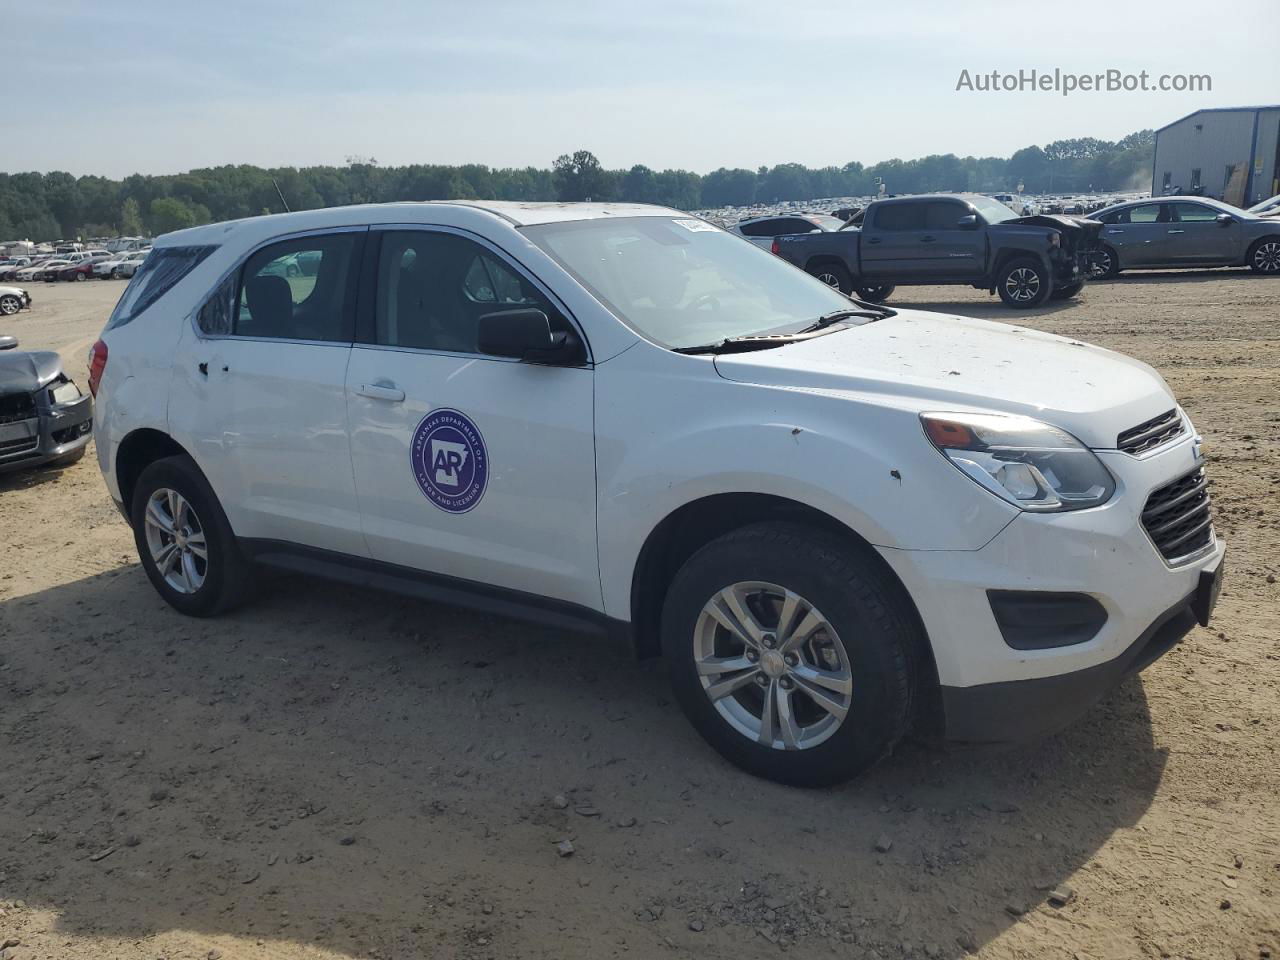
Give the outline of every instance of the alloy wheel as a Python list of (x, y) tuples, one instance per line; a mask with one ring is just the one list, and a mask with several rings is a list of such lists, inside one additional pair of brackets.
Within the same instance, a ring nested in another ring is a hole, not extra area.
[(702, 688), (720, 716), (741, 735), (773, 750), (801, 750), (815, 747), (834, 735), (846, 718), (852, 703), (853, 683), (847, 651), (833, 626), (812, 603), (788, 588), (767, 582), (738, 582), (720, 590), (706, 602), (694, 627), (694, 660)]
[(831, 287), (839, 289), (839, 280), (836, 276), (829, 272), (823, 272), (816, 275), (819, 280)]
[(1019, 302), (1028, 302), (1035, 299), (1039, 291), (1041, 282), (1039, 275), (1033, 268), (1021, 267), (1010, 272), (1005, 282), (1005, 288), (1012, 300)]
[(145, 537), (152, 559), (163, 580), (178, 593), (190, 595), (198, 591), (203, 584), (208, 573), (208, 556), (204, 528), (190, 503), (177, 491), (167, 488), (158, 488), (149, 498), (145, 514)]
[(16, 314), (21, 310), (21, 305), (17, 297), (9, 295), (0, 298), (0, 314), (7, 316), (11, 316)]
[(1280, 272), (1280, 241), (1268, 241), (1258, 246), (1254, 253), (1253, 261), (1256, 268), (1262, 273), (1275, 273)]
[(1093, 255), (1091, 263), (1093, 276), (1098, 278), (1105, 277), (1111, 272), (1112, 266), (1112, 258), (1110, 254), (1104, 250), (1099, 250)]

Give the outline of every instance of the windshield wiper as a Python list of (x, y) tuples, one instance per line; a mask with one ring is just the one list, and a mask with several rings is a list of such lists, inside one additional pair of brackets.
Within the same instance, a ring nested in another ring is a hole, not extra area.
[(792, 333), (767, 335), (749, 335), (727, 338), (713, 343), (687, 347), (672, 348), (673, 352), (685, 354), (721, 354), (745, 352), (768, 349), (810, 339), (827, 333), (825, 328), (806, 328)]
[(823, 314), (809, 325), (801, 329), (798, 333), (809, 333), (821, 330), (843, 320), (855, 318), (862, 318), (873, 321), (887, 318), (894, 315), (894, 311), (884, 308), (868, 307), (843, 309)]

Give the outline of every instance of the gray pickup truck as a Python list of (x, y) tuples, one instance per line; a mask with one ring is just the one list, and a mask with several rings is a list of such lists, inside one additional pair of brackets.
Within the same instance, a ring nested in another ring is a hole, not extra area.
[(958, 284), (998, 293), (1007, 306), (1024, 309), (1039, 306), (1049, 299), (1065, 299), (1078, 293), (1091, 273), (1091, 265), (1102, 224), (1085, 218), (1060, 215), (1020, 216), (990, 197), (973, 194), (938, 194), (885, 199), (870, 203), (860, 227), (849, 226), (837, 232), (817, 232), (775, 237), (772, 252), (844, 292), (872, 302), (883, 302), (898, 285)]

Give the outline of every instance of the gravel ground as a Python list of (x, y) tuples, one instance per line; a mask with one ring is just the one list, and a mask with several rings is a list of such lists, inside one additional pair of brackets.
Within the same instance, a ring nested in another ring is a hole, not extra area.
[[(912, 742), (867, 777), (838, 789), (804, 792), (754, 780), (727, 766), (700, 741), (673, 706), (660, 664), (636, 665), (627, 652), (592, 640), (466, 612), (305, 580), (279, 580), (260, 602), (216, 621), (182, 619), (147, 584), (90, 456), (74, 467), (0, 478), (0, 939), (4, 958), (383, 958), (822, 957), (1265, 958), (1280, 950), (1280, 647), (1280, 497), (1279, 282), (1227, 270), (1127, 277), (1088, 288), (1082, 298), (1028, 315), (1009, 314), (982, 293), (952, 287), (905, 290), (893, 302), (1017, 322), (1111, 346), (1153, 363), (1167, 378), (1206, 437), (1219, 533), (1230, 540), (1229, 573), (1215, 623), (1117, 691), (1069, 732), (1021, 749), (947, 751)], [(59, 348), (78, 371), (120, 284), (34, 284), (35, 309), (4, 325), (28, 346)]]

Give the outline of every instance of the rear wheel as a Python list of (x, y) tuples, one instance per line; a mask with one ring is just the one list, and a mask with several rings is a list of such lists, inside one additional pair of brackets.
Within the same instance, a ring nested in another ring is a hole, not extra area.
[(670, 585), (662, 616), (662, 639), (676, 697), (695, 728), (725, 758), (757, 776), (795, 785), (816, 786), (840, 782), (864, 771), (892, 750), (908, 728), (913, 690), (910, 652), (914, 639), (914, 619), (883, 570), (844, 541), (818, 529), (791, 523), (764, 523), (743, 528), (707, 544), (685, 563)]
[(135, 486), (130, 514), (140, 561), (154, 587), (169, 604), (181, 612), (193, 616), (210, 616), (233, 607), (247, 595), (251, 566), (243, 556), (212, 488), (189, 456), (175, 456), (156, 461), (144, 469)]
[(872, 303), (882, 303), (887, 300), (896, 288), (895, 285), (887, 284), (882, 285), (864, 286), (856, 288), (856, 292), (858, 299)]
[(1280, 275), (1280, 238), (1268, 237), (1258, 241), (1250, 250), (1248, 260), (1249, 265), (1253, 272), (1268, 275)]
[(836, 262), (827, 262), (809, 266), (806, 271), (821, 281), (845, 294), (851, 293), (853, 289), (852, 277), (846, 267)]
[(1070, 299), (1080, 293), (1084, 286), (1084, 281), (1077, 281), (1055, 289), (1051, 295), (1051, 299), (1058, 300)]
[(1003, 302), (1008, 306), (1018, 309), (1028, 309), (1040, 306), (1047, 300), (1052, 291), (1052, 282), (1048, 271), (1040, 261), (1030, 258), (1019, 258), (1011, 261), (1004, 266), (997, 277), (997, 290)]

